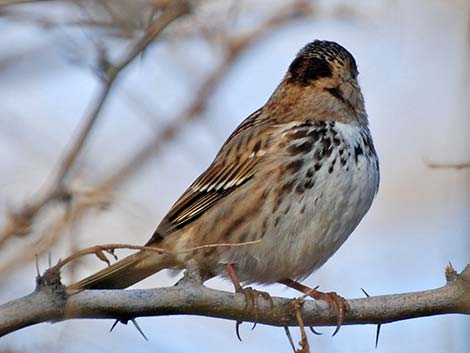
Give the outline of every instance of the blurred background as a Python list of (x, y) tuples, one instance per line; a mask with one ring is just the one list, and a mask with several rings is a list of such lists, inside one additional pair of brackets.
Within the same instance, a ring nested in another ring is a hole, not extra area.
[[(0, 304), (33, 291), (37, 256), (40, 272), (47, 268), (49, 256), (53, 263), (78, 249), (102, 243), (144, 244), (163, 216), (188, 185), (206, 168), (228, 135), (245, 117), (264, 104), (282, 77), (299, 48), (316, 39), (336, 40), (356, 57), (372, 131), (381, 162), (381, 186), (376, 202), (352, 236), (330, 261), (303, 283), (350, 298), (363, 296), (361, 286), (371, 295), (390, 294), (435, 288), (444, 284), (444, 268), (450, 261), (459, 272), (470, 262), (470, 168), (470, 97), (469, 0), (291, 1), (195, 1), (190, 15), (176, 17), (154, 41), (118, 73), (109, 93), (103, 97), (110, 67), (130, 57), (132, 47), (175, 1), (141, 0), (74, 0), (50, 1), (0, 0)], [(146, 342), (133, 327), (120, 325), (110, 334), (111, 320), (79, 320), (39, 325), (18, 331), (0, 340), (0, 352), (212, 352), (292, 352), (282, 328), (259, 325), (251, 332), (249, 323), (241, 326), (242, 343), (237, 340), (233, 321), (184, 316), (137, 319), (150, 342)], [(384, 352), (470, 353), (469, 316), (449, 315), (396, 322), (382, 327), (378, 350), (374, 349), (375, 326), (344, 326), (336, 337), (329, 336), (334, 328), (319, 328), (323, 336), (308, 335), (312, 352)], [(62, 276), (67, 284), (106, 265), (92, 255), (66, 268)], [(137, 288), (173, 285), (177, 278), (164, 271), (138, 284)], [(293, 297), (299, 294), (277, 285), (261, 288), (275, 295)], [(216, 278), (206, 285), (232, 292), (232, 284)], [(298, 330), (293, 328), (294, 341), (298, 342)], [(102, 96), (103, 108), (95, 114)]]

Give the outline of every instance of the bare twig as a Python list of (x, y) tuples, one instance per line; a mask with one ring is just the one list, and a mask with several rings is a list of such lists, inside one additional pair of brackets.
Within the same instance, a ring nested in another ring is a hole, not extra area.
[(457, 170), (461, 169), (470, 168), (470, 163), (427, 163), (427, 165), (429, 168), (436, 169), (457, 169)]
[[(292, 308), (292, 299), (273, 297), (272, 302), (265, 300), (259, 300), (257, 314), (246, 308), (245, 295), (215, 290), (189, 282), (169, 288), (138, 290), (89, 290), (67, 297), (58, 272), (48, 270), (44, 276), (38, 278), (38, 285), (36, 291), (27, 296), (0, 306), (0, 336), (7, 334), (25, 327), (43, 322), (65, 320), (75, 318), (112, 318), (120, 320), (129, 320), (142, 316), (177, 315), (199, 315), (238, 321), (253, 322), (281, 327), (298, 325), (298, 318)], [(387, 323), (414, 318), (453, 313), (470, 314), (470, 265), (459, 275), (449, 267), (446, 273), (447, 283), (443, 287), (425, 291), (348, 300), (351, 309), (346, 313), (343, 325)], [(337, 322), (336, 312), (330, 310), (327, 304), (321, 301), (305, 300), (301, 309), (303, 325), (336, 326)]]
[(53, 201), (68, 200), (72, 197), (71, 193), (65, 187), (64, 183), (84, 144), (100, 115), (100, 113), (114, 85), (114, 83), (126, 66), (132, 61), (160, 34), (162, 30), (174, 20), (189, 12), (189, 4), (185, 1), (173, 1), (148, 28), (142, 38), (133, 45), (130, 48), (114, 65), (107, 62), (103, 78), (104, 84), (85, 118), (83, 125), (78, 134), (59, 166), (55, 180), (50, 190), (34, 200), (30, 201), (28, 204), (18, 211), (10, 213), (5, 225), (0, 231), (0, 248), (8, 238), (14, 235), (26, 235), (30, 233), (31, 226), (36, 216), (43, 207)]
[(3, 7), (21, 5), (35, 3), (43, 2), (47, 2), (58, 1), (56, 0), (0, 0), (0, 7)]
[(192, 252), (198, 250), (210, 248), (226, 248), (253, 245), (262, 241), (262, 239), (236, 243), (221, 243), (207, 244), (176, 251), (170, 251), (166, 249), (152, 246), (142, 246), (127, 244), (108, 244), (98, 245), (82, 249), (62, 260), (54, 267), (56, 270), (60, 270), (65, 265), (83, 256), (91, 254), (95, 254), (103, 261), (109, 263), (105, 257), (104, 252), (112, 254), (115, 258), (114, 251), (118, 249), (139, 250), (151, 251), (157, 253), (178, 254)]

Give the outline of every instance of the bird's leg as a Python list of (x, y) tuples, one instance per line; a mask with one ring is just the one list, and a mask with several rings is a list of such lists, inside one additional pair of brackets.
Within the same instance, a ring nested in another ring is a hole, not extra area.
[[(241, 293), (245, 296), (246, 304), (246, 310), (251, 306), (255, 316), (254, 323), (252, 328), (253, 330), (257, 323), (258, 312), (257, 301), (258, 297), (261, 297), (270, 302), (272, 306), (272, 299), (269, 294), (270, 293), (255, 290), (250, 287), (242, 287), (235, 269), (234, 265), (231, 263), (225, 265), (228, 274), (234, 286), (236, 293)], [(236, 330), (237, 336), (241, 341), (239, 333), (239, 326), (242, 322), (237, 322)]]
[[(254, 306), (255, 304), (255, 298), (261, 297), (268, 301), (272, 304), (272, 299), (268, 292), (258, 291), (250, 287), (243, 288), (240, 282), (234, 266), (231, 262), (230, 264), (226, 264), (226, 269), (229, 276), (232, 282), (237, 293), (242, 293), (250, 298)], [(248, 295), (245, 293), (249, 293)]]
[(226, 267), (227, 272), (234, 286), (236, 292), (238, 293), (243, 291), (243, 287), (242, 287), (235, 269), (234, 265), (231, 263), (225, 265)]
[(326, 292), (328, 293), (321, 292), (303, 285), (300, 283), (290, 279), (284, 279), (278, 282), (297, 290), (317, 300), (325, 301), (328, 305), (330, 310), (335, 307), (337, 311), (337, 325), (335, 330), (333, 334), (334, 335), (338, 332), (341, 326), (344, 321), (344, 313), (350, 309), (350, 307), (346, 300), (335, 292)]

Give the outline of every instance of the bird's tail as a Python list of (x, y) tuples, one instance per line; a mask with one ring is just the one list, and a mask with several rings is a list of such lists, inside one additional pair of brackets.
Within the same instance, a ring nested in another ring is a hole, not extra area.
[(67, 289), (73, 292), (85, 289), (124, 289), (169, 266), (167, 259), (167, 255), (143, 250), (131, 255), (96, 273), (82, 280), (67, 287)]

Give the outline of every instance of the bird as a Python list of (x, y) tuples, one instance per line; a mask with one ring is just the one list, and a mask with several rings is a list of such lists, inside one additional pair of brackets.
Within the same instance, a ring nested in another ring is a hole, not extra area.
[(69, 286), (69, 290), (98, 289), (121, 289), (126, 288), (163, 269), (187, 269), (190, 263), (207, 279), (218, 276), (231, 279), (237, 292), (244, 291), (242, 284), (266, 284), (281, 283), (336, 306), (340, 322), (348, 306), (336, 292), (323, 293), (299, 283), (324, 264), (348, 238), (370, 208), (379, 187), (379, 162), (370, 132), (364, 101), (358, 82), (358, 69), (353, 55), (342, 46), (332, 41), (316, 40), (307, 44), (298, 52), (280, 83), (265, 104), (245, 119), (228, 138), (208, 168), (195, 180), (170, 209), (145, 246), (165, 249), (161, 252), (141, 250), (82, 280)]

